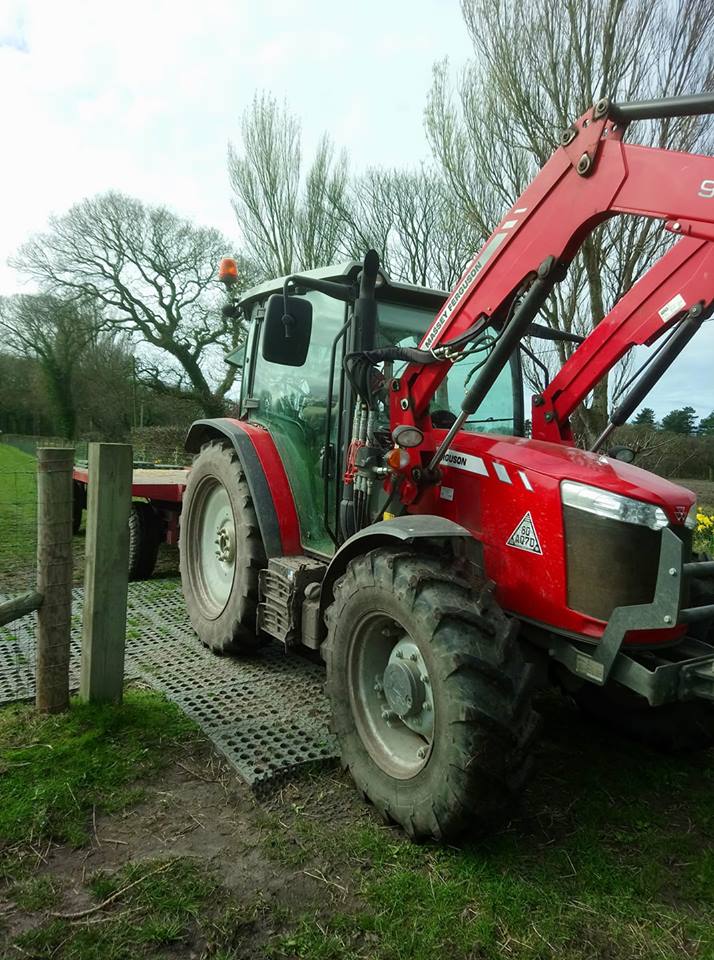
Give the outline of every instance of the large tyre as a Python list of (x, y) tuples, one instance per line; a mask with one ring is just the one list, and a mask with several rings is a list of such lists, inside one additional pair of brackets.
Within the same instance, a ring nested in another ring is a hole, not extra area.
[(203, 644), (220, 654), (253, 648), (257, 645), (256, 616), (258, 597), (258, 572), (267, 563), (253, 504), (243, 470), (234, 448), (226, 441), (216, 440), (203, 445), (191, 468), (183, 498), (179, 546), (182, 587), (191, 623)]
[[(685, 753), (714, 747), (714, 702), (700, 700), (679, 702), (650, 707), (646, 699), (612, 681), (601, 688), (587, 682), (571, 695), (584, 714), (630, 738), (667, 753)], [(692, 579), (690, 602), (696, 605), (714, 604), (714, 581), (707, 579)], [(692, 626), (690, 633), (701, 641), (714, 644), (714, 625), (703, 622)], [(695, 559), (706, 560), (706, 555), (695, 555)]]
[(161, 524), (155, 510), (149, 503), (134, 501), (131, 507), (129, 518), (129, 580), (144, 580), (149, 578), (153, 573), (161, 540)]
[(428, 556), (380, 548), (352, 561), (334, 589), (334, 602), (327, 611), (328, 633), (326, 642), (327, 690), (331, 703), (333, 729), (339, 740), (343, 767), (347, 768), (361, 793), (371, 801), (387, 821), (399, 823), (411, 838), (451, 839), (468, 827), (484, 827), (503, 817), (514, 795), (520, 791), (529, 770), (529, 752), (538, 721), (531, 705), (531, 668), (525, 663), (516, 636), (516, 627), (495, 605), (486, 590), (479, 597), (467, 585), (455, 579), (442, 562)]

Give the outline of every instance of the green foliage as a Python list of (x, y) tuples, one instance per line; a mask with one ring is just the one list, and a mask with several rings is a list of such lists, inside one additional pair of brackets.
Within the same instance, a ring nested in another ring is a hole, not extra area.
[(93, 809), (112, 811), (123, 807), (132, 797), (130, 786), (136, 778), (159, 769), (169, 761), (177, 744), (191, 735), (195, 727), (176, 707), (155, 694), (129, 691), (122, 706), (92, 706), (74, 701), (69, 713), (56, 716), (38, 715), (27, 705), (7, 707), (0, 712), (0, 846), (28, 839), (65, 841), (79, 845), (86, 840)]
[(700, 506), (697, 513), (697, 524), (694, 536), (694, 549), (699, 552), (714, 556), (714, 513)]
[(695, 431), (696, 410), (690, 406), (685, 407), (673, 410), (662, 419), (661, 426), (663, 430), (678, 434), (687, 435), (692, 435)]
[(186, 453), (184, 446), (186, 435), (192, 420), (200, 416), (200, 412), (195, 410), (191, 404), (186, 411), (186, 421), (180, 425), (150, 426), (132, 429), (130, 436), (130, 440), (133, 446), (135, 459), (161, 463), (191, 463), (191, 455)]
[(698, 426), (698, 431), (699, 435), (709, 437), (714, 436), (714, 411), (707, 416), (701, 419)]
[(635, 425), (642, 426), (642, 425), (654, 427), (655, 425), (655, 414), (653, 409), (645, 406), (637, 415), (633, 421)]
[(645, 425), (627, 424), (617, 430), (611, 439), (610, 446), (620, 444), (633, 448), (636, 453), (636, 465), (665, 477), (676, 478), (692, 478), (708, 480), (714, 476), (714, 436), (689, 435), (668, 431)]

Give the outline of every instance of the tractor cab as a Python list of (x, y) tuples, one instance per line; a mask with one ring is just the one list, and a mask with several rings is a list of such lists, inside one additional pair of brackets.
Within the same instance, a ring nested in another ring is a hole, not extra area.
[[(240, 305), (249, 324), (246, 345), (229, 359), (242, 367), (239, 417), (268, 430), (286, 468), (295, 502), (300, 504), (299, 521), (303, 551), (330, 556), (345, 537), (338, 511), (356, 400), (349, 379), (343, 373), (345, 356), (360, 345), (365, 334), (357, 317), (350, 323), (357, 297), (361, 262), (351, 261), (306, 272), (290, 288), (291, 315), (301, 310), (294, 300), (306, 302), (291, 336), (285, 337), (283, 294), (287, 277), (257, 285), (242, 295)], [(392, 281), (380, 270), (375, 291), (377, 307), (374, 347), (417, 348), (447, 298), (447, 292)], [(475, 417), (463, 425), (465, 431), (511, 435), (523, 435), (523, 395), (520, 365), (517, 356), (501, 373)], [(478, 352), (453, 366), (429, 404), (432, 421), (436, 427), (450, 428), (458, 416), (463, 398), (484, 357)], [(388, 398), (385, 390), (377, 402), (376, 432), (386, 451), (394, 445), (390, 437)], [(385, 382), (398, 377), (406, 361), (389, 362), (384, 371)], [(372, 490), (370, 514), (376, 514), (385, 495), (379, 485)], [(308, 289), (326, 283), (341, 289)]]

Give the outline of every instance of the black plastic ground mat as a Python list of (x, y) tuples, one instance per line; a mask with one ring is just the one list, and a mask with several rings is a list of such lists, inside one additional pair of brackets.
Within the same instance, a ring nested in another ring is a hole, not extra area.
[[(335, 761), (337, 745), (328, 730), (328, 706), (324, 694), (324, 667), (302, 656), (288, 652), (278, 643), (268, 642), (254, 653), (239, 657), (217, 657), (201, 646), (188, 621), (178, 580), (156, 580), (129, 584), (125, 678), (141, 681), (162, 692), (192, 718), (260, 797), (265, 795), (301, 771)], [(0, 704), (34, 697), (35, 623), (34, 613), (0, 630)], [(75, 589), (73, 596), (73, 629), (70, 673), (72, 689), (78, 688), (81, 625), (82, 589)]]

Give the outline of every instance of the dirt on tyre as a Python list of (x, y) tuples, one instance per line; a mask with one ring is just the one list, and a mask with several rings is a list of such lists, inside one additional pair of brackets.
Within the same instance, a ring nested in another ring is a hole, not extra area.
[(447, 841), (470, 829), (484, 830), (503, 818), (524, 784), (530, 768), (530, 750), (539, 722), (531, 703), (532, 669), (524, 660), (513, 623), (495, 605), (489, 592), (473, 588), (450, 575), (449, 562), (428, 556), (382, 548), (353, 560), (334, 588), (334, 601), (327, 612), (328, 634), (324, 650), (333, 729), (339, 741), (343, 766), (348, 769), (360, 792), (372, 802), (386, 820), (401, 825), (410, 837)]
[(202, 446), (189, 474), (181, 511), (179, 548), (182, 587), (190, 620), (201, 641), (216, 653), (238, 652), (254, 648), (260, 642), (256, 632), (256, 615), (258, 599), (258, 571), (267, 564), (254, 507), (243, 469), (233, 446), (227, 441), (214, 440)]
[(162, 537), (161, 523), (154, 509), (149, 503), (134, 501), (131, 506), (129, 518), (129, 581), (149, 579), (154, 570)]

